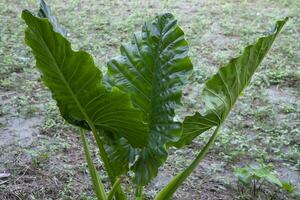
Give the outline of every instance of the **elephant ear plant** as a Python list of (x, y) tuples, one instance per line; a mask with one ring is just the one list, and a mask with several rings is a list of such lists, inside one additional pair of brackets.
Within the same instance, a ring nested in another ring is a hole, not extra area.
[[(183, 122), (175, 121), (175, 110), (181, 105), (182, 89), (193, 69), (188, 53), (189, 47), (182, 30), (172, 14), (165, 14), (157, 16), (153, 21), (145, 23), (140, 33), (133, 34), (132, 43), (121, 46), (121, 55), (108, 62), (107, 67), (107, 74), (103, 76), (102, 72), (94, 63), (92, 56), (86, 52), (72, 50), (71, 45), (67, 38), (66, 30), (62, 27), (45, 2), (41, 0), (41, 6), (37, 15), (24, 9), (22, 16), (28, 26), (25, 32), (25, 42), (31, 48), (36, 60), (36, 66), (41, 72), (43, 82), (51, 91), (63, 118), (72, 125), (79, 127), (83, 147), (96, 196), (100, 200), (114, 199), (119, 200), (127, 199), (130, 194), (124, 194), (121, 176), (131, 176), (133, 184), (137, 187), (134, 198), (138, 200), (143, 199), (143, 188), (157, 175), (159, 167), (166, 161), (168, 154), (168, 148), (173, 147), (181, 148), (190, 143), (200, 134), (210, 129), (215, 129), (208, 142), (199, 152), (196, 158), (187, 168), (172, 179), (156, 196), (155, 200), (166, 200), (171, 198), (177, 189), (192, 172), (203, 158), (214, 141), (222, 124), (230, 112), (239, 96), (249, 83), (253, 74), (270, 48), (273, 42), (287, 20), (278, 21), (273, 30), (253, 44), (245, 48), (242, 54), (238, 57), (233, 59), (205, 83), (201, 97), (205, 105), (205, 112), (186, 117)], [(110, 191), (105, 191), (101, 178), (95, 167), (90, 155), (86, 138), (86, 131), (91, 131), (97, 145), (111, 184)]]

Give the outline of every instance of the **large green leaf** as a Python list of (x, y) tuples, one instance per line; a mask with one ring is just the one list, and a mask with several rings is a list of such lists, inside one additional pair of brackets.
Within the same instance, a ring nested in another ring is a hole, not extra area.
[(128, 95), (115, 88), (110, 92), (102, 85), (102, 73), (95, 65), (92, 56), (83, 51), (73, 51), (69, 42), (59, 33), (55, 32), (50, 22), (46, 19), (36, 17), (26, 10), (22, 12), (22, 17), (28, 26), (25, 32), (25, 38), (26, 42), (31, 48), (36, 59), (36, 66), (42, 73), (42, 79), (46, 86), (51, 90), (53, 97), (56, 101), (62, 115), (69, 123), (80, 126), (87, 129), (94, 127), (99, 130), (103, 130), (111, 137), (124, 137), (128, 140), (130, 144), (136, 147), (144, 147), (147, 143), (147, 130), (145, 125), (142, 120), (142, 113), (132, 106)]
[(178, 142), (173, 143), (174, 146), (180, 147), (191, 142), (195, 137), (212, 127), (216, 125), (216, 128), (208, 141), (201, 150), (196, 157), (186, 169), (177, 175), (159, 192), (155, 198), (155, 200), (167, 200), (171, 198), (176, 191), (199, 164), (203, 159), (216, 138), (219, 130), (223, 122), (226, 118), (239, 96), (249, 83), (253, 74), (270, 48), (276, 37), (287, 20), (287, 19), (277, 22), (273, 30), (266, 36), (261, 38), (253, 45), (246, 47), (241, 56), (233, 59), (226, 65), (219, 70), (213, 77), (206, 82), (202, 94), (202, 99), (206, 107), (206, 111), (203, 116), (198, 112), (193, 116), (186, 117), (183, 123), (183, 134), (181, 138)]
[(220, 68), (220, 70), (210, 79), (206, 83), (202, 92), (201, 98), (205, 105), (206, 111), (203, 116), (197, 111), (194, 116), (189, 116), (185, 118), (183, 125), (183, 134), (180, 140), (173, 144), (178, 147), (188, 144), (190, 144), (195, 137), (214, 126), (220, 125), (225, 119), (240, 95), (249, 83), (254, 73), (270, 48), (273, 42), (287, 20), (287, 19), (277, 22), (273, 30), (266, 36), (259, 39), (256, 43), (245, 48), (241, 56), (230, 60), (228, 64)]
[[(134, 106), (143, 112), (145, 121), (149, 126), (149, 138), (148, 147), (141, 150), (138, 154), (138, 158), (133, 164), (132, 169), (135, 173), (134, 181), (140, 185), (144, 185), (157, 175), (158, 167), (162, 165), (167, 158), (166, 143), (178, 140), (182, 130), (181, 124), (173, 120), (177, 106), (181, 105), (182, 87), (185, 83), (192, 68), (191, 62), (188, 56), (188, 45), (184, 37), (183, 31), (178, 27), (177, 22), (172, 14), (164, 14), (157, 17), (151, 22), (147, 22), (143, 27), (141, 33), (135, 34), (131, 43), (126, 45), (121, 46), (121, 56), (113, 59), (108, 63), (108, 77), (110, 84), (131, 95)], [(121, 151), (123, 145), (115, 145), (115, 151)], [(112, 159), (118, 163), (119, 157), (113, 155)], [(129, 152), (130, 147), (124, 148)]]

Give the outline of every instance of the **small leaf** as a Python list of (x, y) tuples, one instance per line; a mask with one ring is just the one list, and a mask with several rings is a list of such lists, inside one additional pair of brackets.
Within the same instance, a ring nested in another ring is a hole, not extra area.
[(252, 179), (251, 175), (247, 169), (248, 168), (235, 168), (234, 170), (234, 174), (243, 185), (248, 186), (251, 184), (252, 180)]
[(284, 189), (288, 192), (290, 193), (294, 192), (295, 188), (295, 186), (294, 185), (284, 181), (281, 181), (282, 187)]
[(251, 172), (251, 174), (259, 178), (264, 178), (268, 176), (270, 173), (271, 175), (272, 169), (273, 167), (270, 165), (266, 165), (262, 163), (258, 166), (253, 165), (249, 167), (249, 169)]
[(278, 185), (279, 187), (283, 187), (281, 180), (274, 175), (274, 174), (271, 173), (262, 178), (265, 178), (268, 182)]

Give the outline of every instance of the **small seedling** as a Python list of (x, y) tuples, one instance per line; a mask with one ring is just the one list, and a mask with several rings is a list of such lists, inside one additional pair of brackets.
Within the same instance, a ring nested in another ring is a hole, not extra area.
[[(259, 165), (248, 165), (244, 167), (234, 167), (234, 173), (238, 180), (238, 189), (241, 199), (254, 199), (252, 200), (261, 199), (270, 199), (270, 200), (274, 198), (278, 190), (278, 188), (286, 191), (290, 193), (293, 192), (294, 188), (293, 185), (278, 178), (273, 171), (273, 166), (270, 164), (265, 164), (262, 162), (260, 162)], [(275, 186), (275, 190), (270, 193), (266, 192), (265, 190), (270, 188)]]

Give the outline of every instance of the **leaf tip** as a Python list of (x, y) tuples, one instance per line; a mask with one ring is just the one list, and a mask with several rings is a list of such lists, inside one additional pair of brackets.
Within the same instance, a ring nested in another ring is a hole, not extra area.
[(29, 10), (25, 9), (24, 9), (21, 14), (21, 18), (26, 21), (26, 20), (30, 14), (31, 16), (32, 14)]

